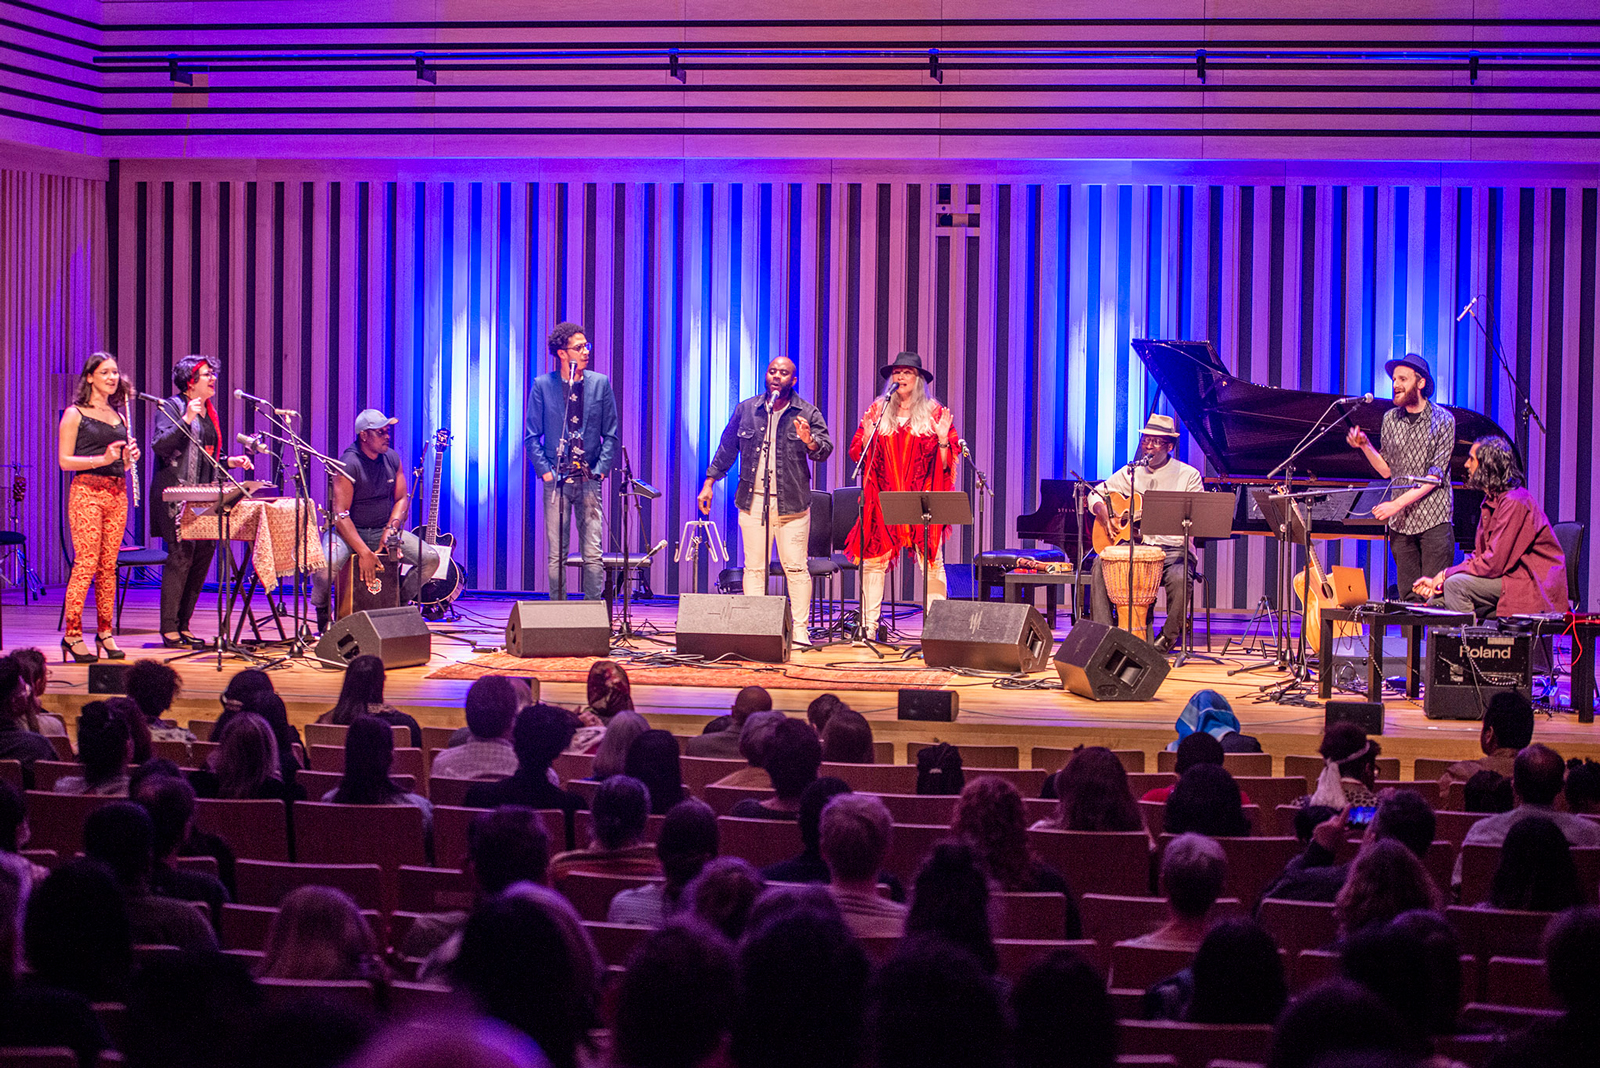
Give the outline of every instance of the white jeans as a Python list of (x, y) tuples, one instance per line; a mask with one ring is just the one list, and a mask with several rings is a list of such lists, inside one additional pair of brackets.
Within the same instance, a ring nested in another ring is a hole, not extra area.
[[(879, 620), (884, 593), (885, 578), (891, 555), (875, 559), (865, 559), (862, 563), (862, 587), (861, 620), (868, 639), (873, 637)], [(947, 583), (942, 546), (929, 563), (927, 585), (927, 599), (930, 605), (933, 601), (945, 599), (947, 592)], [(914, 553), (908, 555), (909, 562), (920, 571), (920, 558)]]
[(808, 637), (807, 625), (813, 584), (808, 565), (810, 510), (789, 516), (770, 515), (770, 540), (763, 544), (763, 525), (757, 500), (755, 513), (739, 511), (738, 516), (743, 545), (743, 591), (748, 597), (766, 593), (767, 564), (772, 543), (776, 543), (779, 560), (785, 573), (795, 639), (806, 642)]

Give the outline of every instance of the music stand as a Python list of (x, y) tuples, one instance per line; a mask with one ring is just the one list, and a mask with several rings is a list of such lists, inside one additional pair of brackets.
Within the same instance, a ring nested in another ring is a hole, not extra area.
[[(1195, 491), (1189, 492), (1152, 490), (1144, 492), (1140, 526), (1141, 535), (1180, 536), (1184, 539), (1183, 556), (1185, 603), (1193, 598), (1190, 557), (1193, 538), (1224, 539), (1231, 537), (1235, 499), (1232, 493)], [(1186, 620), (1182, 627), (1183, 639), (1174, 662), (1179, 668), (1190, 658), (1220, 663), (1220, 659), (1193, 653), (1191, 630)]]
[(972, 524), (974, 518), (970, 499), (965, 491), (957, 490), (935, 491), (884, 491), (879, 494), (879, 502), (885, 525), (922, 526), (923, 602), (924, 619), (928, 608), (928, 588), (930, 532), (932, 525), (946, 525), (963, 526)]

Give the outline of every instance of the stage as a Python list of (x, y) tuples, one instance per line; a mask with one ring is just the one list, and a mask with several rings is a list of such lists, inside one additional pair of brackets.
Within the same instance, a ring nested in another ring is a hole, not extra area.
[[(1270, 669), (1229, 676), (1228, 671), (1260, 660), (1237, 652), (1246, 619), (1232, 614), (1215, 616), (1215, 650), (1231, 635), (1235, 642), (1223, 663), (1193, 661), (1171, 672), (1151, 702), (1095, 702), (1060, 689), (997, 689), (993, 680), (929, 671), (920, 659), (889, 650), (881, 663), (867, 649), (843, 645), (796, 651), (789, 665), (746, 664), (664, 669), (644, 666), (638, 658), (669, 649), (676, 600), (659, 598), (635, 607), (635, 624), (652, 638), (613, 649), (616, 659), (633, 664), (635, 704), (656, 725), (680, 734), (697, 733), (709, 717), (725, 714), (738, 687), (753, 683), (768, 686), (777, 709), (800, 714), (816, 695), (833, 690), (870, 719), (877, 740), (896, 742), (896, 761), (905, 761), (904, 742), (938, 739), (962, 743), (1018, 746), (1023, 767), (1029, 766), (1032, 748), (1095, 744), (1146, 751), (1152, 768), (1155, 753), (1174, 738), (1174, 720), (1193, 691), (1211, 687), (1227, 696), (1243, 725), (1273, 756), (1314, 753), (1323, 725), (1323, 708), (1262, 700), (1257, 688), (1288, 677)], [(463, 725), (462, 704), (478, 658), (495, 656), (511, 601), (505, 597), (469, 596), (458, 602), (462, 620), (434, 626), (433, 655), (428, 665), (390, 671), (386, 697), (426, 725)], [(88, 666), (60, 663), (57, 619), (62, 589), (54, 587), (43, 601), (22, 607), (14, 590), (5, 592), (2, 649), (37, 645), (51, 660), (46, 706), (71, 718), (87, 695)], [(1427, 721), (1419, 704), (1391, 692), (1385, 703), (1384, 753), (1402, 759), (1402, 775), (1409, 775), (1413, 758), (1467, 756), (1477, 753), (1478, 725), (1471, 721)], [(307, 658), (272, 667), (274, 682), (297, 725), (312, 721), (335, 702), (340, 674)], [(232, 674), (250, 664), (227, 656), (219, 673), (215, 653), (173, 661), (184, 682), (174, 718), (215, 718), (219, 694)], [(543, 699), (575, 707), (585, 701), (582, 660), (507, 662), (502, 656), (487, 662), (509, 672), (540, 677)], [(158, 645), (156, 591), (136, 588), (128, 593), (120, 642), (130, 658), (174, 656)], [(960, 715), (954, 724), (897, 721), (895, 687), (941, 685), (959, 691)], [(1536, 737), (1567, 756), (1600, 756), (1600, 733), (1565, 710), (1539, 716)], [(215, 620), (205, 613), (209, 592), (195, 621), (198, 634), (212, 634)], [(913, 611), (901, 625), (913, 638), (920, 628), (920, 614)], [(1054, 667), (1029, 679), (1055, 684)], [(1070, 627), (1063, 613), (1055, 633), (1057, 643)], [(262, 655), (281, 656), (282, 647), (268, 646)]]

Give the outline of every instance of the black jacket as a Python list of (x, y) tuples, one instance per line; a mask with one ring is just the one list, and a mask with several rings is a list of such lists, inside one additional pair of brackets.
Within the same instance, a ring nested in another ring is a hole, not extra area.
[[(794, 515), (810, 509), (811, 477), (809, 462), (824, 462), (834, 449), (823, 416), (816, 406), (792, 392), (789, 402), (778, 414), (776, 472), (778, 507), (781, 515)], [(740, 477), (734, 503), (740, 510), (751, 511), (755, 492), (755, 478), (768, 419), (767, 394), (763, 393), (740, 402), (733, 411), (707, 473), (707, 479), (718, 482), (739, 461)], [(799, 438), (794, 426), (796, 416), (805, 418), (810, 425), (816, 448), (810, 450)]]
[[(181, 484), (190, 485), (213, 481), (217, 475), (212, 457), (196, 446), (179, 422), (189, 400), (180, 394), (168, 398), (157, 406), (152, 447), (156, 457), (156, 469), (150, 485), (148, 513), (150, 520), (150, 533), (169, 543), (177, 541), (177, 516), (182, 504), (161, 502), (161, 491)], [(209, 418), (202, 417), (186, 428), (208, 445), (213, 432)], [(219, 455), (226, 455), (218, 441), (216, 447)]]

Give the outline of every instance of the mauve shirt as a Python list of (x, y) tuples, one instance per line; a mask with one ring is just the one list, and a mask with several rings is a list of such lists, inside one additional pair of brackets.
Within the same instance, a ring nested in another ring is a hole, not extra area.
[(1517, 487), (1484, 501), (1476, 534), (1474, 552), (1462, 562), (1444, 570), (1445, 577), (1458, 573), (1504, 580), (1496, 614), (1501, 617), (1520, 613), (1566, 612), (1568, 587), (1563, 552), (1547, 519), (1526, 488)]

